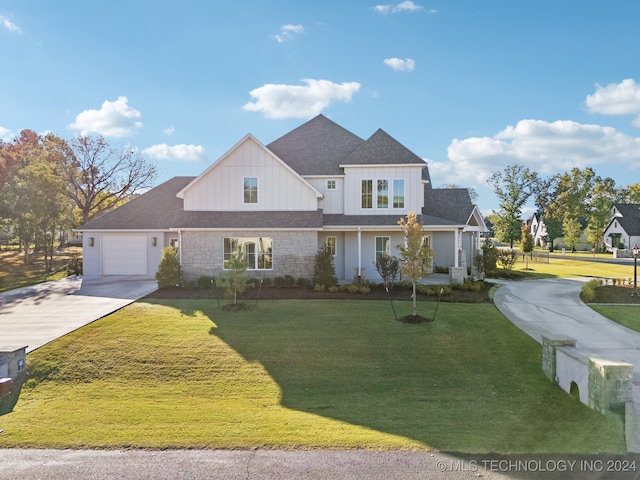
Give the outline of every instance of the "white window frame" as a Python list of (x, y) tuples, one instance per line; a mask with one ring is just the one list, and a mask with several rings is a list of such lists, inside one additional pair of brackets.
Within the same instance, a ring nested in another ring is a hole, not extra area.
[[(376, 260), (384, 254), (389, 255), (390, 255), (390, 247), (391, 241), (390, 243), (391, 237), (389, 236), (376, 236), (375, 239), (375, 246), (374, 244), (375, 252), (375, 258)], [(381, 239), (386, 239), (386, 248), (384, 248), (384, 251), (378, 249), (378, 240)]]
[[(398, 209), (405, 209), (405, 185), (406, 183), (404, 178), (395, 178), (392, 179), (391, 197), (392, 201), (391, 208)], [(402, 186), (402, 206), (396, 206), (396, 182), (401, 182)]]
[[(253, 177), (246, 176), (248, 177), (243, 177), (242, 184), (242, 188), (243, 204), (248, 205), (257, 205), (259, 200), (259, 181), (258, 177)], [(253, 197), (252, 185), (248, 185), (249, 189), (247, 191), (247, 180), (255, 180), (255, 201), (251, 201)], [(249, 195), (249, 201), (247, 201), (247, 192)]]
[(327, 180), (326, 186), (327, 190), (336, 190), (336, 180)]
[(335, 236), (327, 236), (326, 239), (326, 244), (329, 249), (331, 253), (331, 255), (335, 257), (337, 254), (337, 237)]
[[(253, 266), (247, 264), (247, 271), (273, 271), (273, 237), (223, 237), (223, 269), (228, 271), (226, 264), (231, 255), (235, 254), (238, 251), (227, 251), (228, 240), (237, 242), (237, 244), (239, 249), (244, 252), (245, 260), (246, 262), (250, 255), (253, 255)], [(270, 241), (271, 251), (260, 251), (261, 240), (266, 240)], [(255, 250), (249, 255), (243, 248), (243, 245), (254, 245)], [(260, 264), (265, 265), (268, 259), (270, 262), (270, 267), (261, 267)]]

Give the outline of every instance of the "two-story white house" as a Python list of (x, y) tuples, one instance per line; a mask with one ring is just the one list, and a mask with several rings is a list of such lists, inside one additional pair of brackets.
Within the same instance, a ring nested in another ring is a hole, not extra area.
[(640, 246), (640, 204), (636, 204), (616, 203), (611, 208), (611, 220), (605, 230), (603, 236), (603, 240), (607, 250), (620, 249), (631, 249), (636, 245)]
[(260, 277), (293, 276), (312, 277), (315, 254), (326, 243), (334, 255), (337, 278), (347, 280), (359, 275), (372, 280), (380, 279), (374, 267), (377, 256), (384, 254), (397, 255), (403, 236), (397, 221), (411, 211), (416, 212), (424, 225), (425, 239), (435, 251), (434, 266), (455, 267), (471, 265), (473, 254), (479, 247), (480, 233), (486, 230), (481, 214), (471, 200), (467, 189), (434, 189), (431, 184), (427, 163), (382, 130), (378, 130), (366, 141), (320, 114), (266, 146), (251, 135), (247, 135), (197, 177), (175, 177), (111, 212), (82, 226), (85, 276), (116, 275), (155, 275), (163, 246), (175, 246), (186, 276), (194, 279), (204, 275), (220, 275), (231, 255), (239, 250), (243, 252), (250, 275)]

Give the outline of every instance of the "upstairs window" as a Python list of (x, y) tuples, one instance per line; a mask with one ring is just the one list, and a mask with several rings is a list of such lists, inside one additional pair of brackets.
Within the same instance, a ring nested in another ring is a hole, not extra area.
[(327, 190), (335, 190), (336, 188), (336, 181), (334, 180), (327, 180)]
[(377, 182), (377, 208), (388, 208), (389, 204), (389, 181), (385, 179), (379, 179)]
[(361, 205), (363, 209), (369, 209), (373, 208), (373, 180), (367, 179), (369, 180), (362, 180)]
[(404, 200), (404, 179), (393, 179), (393, 208), (404, 208), (405, 205)]
[(244, 204), (258, 204), (258, 179), (255, 177), (245, 177), (243, 182), (244, 188)]

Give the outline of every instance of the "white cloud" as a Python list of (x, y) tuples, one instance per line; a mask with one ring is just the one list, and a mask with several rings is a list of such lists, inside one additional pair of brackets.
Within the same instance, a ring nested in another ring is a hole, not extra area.
[(275, 35), (274, 38), (279, 42), (277, 43), (282, 43), (292, 39), (295, 34), (303, 33), (304, 29), (303, 25), (296, 25), (289, 24), (283, 25), (280, 29), (280, 33)]
[(415, 60), (408, 58), (404, 60), (399, 58), (389, 58), (384, 60), (385, 64), (394, 70), (398, 71), (402, 71), (411, 72), (415, 69)]
[(171, 126), (163, 130), (163, 133), (166, 135), (172, 135), (174, 133), (175, 129), (173, 125), (171, 125)]
[[(420, 6), (409, 0), (405, 0), (397, 4), (391, 4), (377, 5), (372, 8), (378, 13), (384, 14), (404, 12), (414, 12), (424, 10), (424, 7)], [(432, 9), (427, 13), (436, 13), (436, 11)]]
[(304, 79), (302, 81), (305, 85), (266, 84), (249, 92), (254, 101), (246, 104), (241, 108), (248, 111), (261, 111), (269, 118), (277, 119), (292, 118), (310, 118), (320, 113), (334, 101), (350, 102), (353, 95), (359, 91), (361, 85), (356, 82), (346, 82), (339, 84), (326, 80)]
[(9, 142), (15, 138), (15, 134), (9, 129), (0, 126), (0, 141), (7, 142)]
[(201, 146), (181, 144), (170, 146), (166, 144), (157, 144), (142, 150), (142, 154), (157, 160), (162, 160), (188, 162), (195, 162), (204, 161), (206, 157), (205, 149)]
[(20, 27), (15, 24), (8, 19), (2, 16), (0, 16), (0, 26), (4, 27), (4, 28), (13, 33), (22, 33)]
[(607, 115), (638, 115), (633, 122), (634, 126), (640, 127), (640, 84), (638, 84), (632, 79), (626, 79), (618, 84), (610, 84), (604, 87), (596, 83), (596, 92), (592, 95), (587, 96), (586, 102), (589, 112), (594, 113), (599, 113)]
[(67, 127), (74, 130), (80, 130), (81, 135), (88, 135), (94, 133), (102, 135), (106, 137), (125, 137), (134, 134), (138, 129), (142, 127), (142, 122), (137, 119), (143, 117), (139, 111), (129, 106), (127, 97), (120, 96), (115, 102), (105, 101), (100, 110), (86, 110), (77, 115), (75, 122)]
[(515, 163), (525, 165), (542, 175), (548, 175), (566, 171), (574, 167), (582, 168), (613, 164), (632, 166), (640, 161), (640, 138), (632, 137), (618, 131), (613, 128), (567, 121), (548, 122), (537, 120), (522, 120), (515, 126), (509, 126), (492, 137), (472, 137), (462, 140), (454, 139), (448, 148), (449, 163), (430, 163), (431, 176), (440, 182), (466, 184), (484, 184), (491, 173)]

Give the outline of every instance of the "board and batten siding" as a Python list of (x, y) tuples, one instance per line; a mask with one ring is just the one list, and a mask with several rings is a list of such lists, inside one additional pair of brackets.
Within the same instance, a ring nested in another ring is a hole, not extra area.
[[(344, 165), (345, 175), (345, 215), (360, 215), (364, 214), (379, 215), (387, 215), (394, 214), (403, 215), (410, 211), (421, 212), (424, 204), (424, 188), (422, 182), (422, 166), (386, 166), (382, 167), (368, 166), (348, 166)], [(404, 179), (404, 188), (405, 204), (403, 208), (392, 208), (392, 191), (389, 192), (389, 208), (376, 208), (375, 202), (376, 196), (376, 183), (377, 179), (386, 179), (390, 181), (390, 189), (394, 179)], [(374, 208), (363, 209), (361, 202), (361, 182), (366, 179), (374, 180)]]
[[(290, 170), (261, 145), (249, 137), (220, 160), (184, 191), (184, 210), (191, 211), (299, 211), (318, 210), (318, 201), (315, 191), (300, 177)], [(258, 202), (254, 204), (244, 204), (243, 181), (244, 177), (254, 177), (258, 179)]]
[[(344, 214), (344, 179), (341, 177), (305, 177), (306, 180), (323, 195), (323, 199), (320, 201), (319, 206), (325, 214)], [(330, 181), (335, 181), (335, 189), (328, 189), (327, 182)]]

